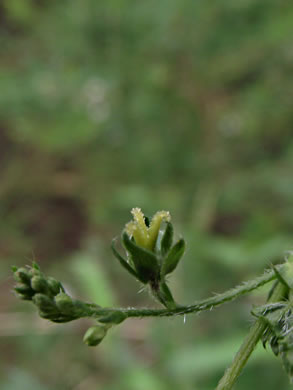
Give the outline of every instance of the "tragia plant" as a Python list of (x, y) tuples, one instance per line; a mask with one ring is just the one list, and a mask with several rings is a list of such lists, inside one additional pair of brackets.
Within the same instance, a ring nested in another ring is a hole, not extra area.
[(225, 292), (194, 303), (190, 305), (181, 305), (175, 301), (166, 281), (166, 276), (175, 270), (184, 253), (185, 247), (185, 242), (182, 238), (173, 243), (173, 228), (169, 211), (159, 211), (149, 220), (139, 208), (132, 209), (133, 220), (126, 225), (122, 232), (121, 241), (125, 251), (126, 259), (117, 251), (114, 239), (112, 243), (112, 250), (114, 255), (123, 267), (142, 284), (148, 286), (150, 293), (157, 301), (163, 305), (162, 309), (134, 308), (106, 308), (93, 303), (88, 303), (75, 299), (68, 295), (60, 282), (53, 278), (44, 275), (37, 264), (33, 263), (31, 267), (22, 268), (12, 267), (16, 283), (14, 290), (19, 298), (30, 301), (36, 306), (41, 317), (57, 323), (63, 323), (85, 317), (89, 317), (95, 320), (96, 324), (87, 330), (83, 340), (88, 346), (96, 346), (103, 340), (109, 329), (132, 317), (151, 317), (176, 316), (197, 313), (220, 305), (252, 291), (270, 282), (274, 282), (268, 296), (266, 304), (252, 310), (255, 321), (229, 368), (225, 372), (216, 389), (217, 390), (228, 390), (232, 388), (259, 340), (262, 340), (264, 347), (269, 343), (274, 354), (279, 356), (291, 381), (293, 380), (293, 254), (289, 253), (288, 257), (284, 263), (265, 271), (263, 275)]

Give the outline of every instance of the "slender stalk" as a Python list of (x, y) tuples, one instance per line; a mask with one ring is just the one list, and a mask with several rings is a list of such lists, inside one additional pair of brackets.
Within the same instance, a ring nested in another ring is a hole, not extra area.
[[(231, 365), (225, 372), (216, 389), (217, 390), (231, 390), (241, 372), (244, 367), (262, 335), (265, 330), (266, 326), (264, 322), (259, 319), (254, 323), (236, 355)], [(278, 283), (272, 295), (268, 301), (272, 303), (277, 302), (283, 299), (286, 288), (282, 283)]]
[(267, 271), (261, 276), (253, 280), (245, 282), (243, 284), (225, 292), (187, 306), (179, 306), (173, 309), (150, 309), (144, 308), (140, 309), (132, 308), (102, 308), (94, 304), (86, 304), (86, 309), (82, 315), (82, 317), (100, 317), (115, 312), (123, 312), (128, 317), (152, 317), (167, 316), (182, 315), (209, 310), (222, 304), (235, 299), (240, 296), (252, 291), (277, 278), (275, 273), (272, 269), (271, 271)]

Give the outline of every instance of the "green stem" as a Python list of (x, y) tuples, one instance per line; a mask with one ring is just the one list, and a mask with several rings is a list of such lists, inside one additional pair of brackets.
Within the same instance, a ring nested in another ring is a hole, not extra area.
[[(254, 323), (236, 355), (231, 365), (225, 372), (216, 389), (217, 390), (231, 390), (234, 384), (248, 360), (253, 351), (266, 328), (266, 324), (259, 319)], [(283, 299), (286, 291), (286, 287), (282, 284), (278, 283), (273, 293), (268, 302), (278, 302)]]
[(93, 304), (86, 304), (87, 310), (85, 310), (81, 317), (100, 317), (115, 312), (123, 312), (128, 317), (158, 317), (167, 316), (182, 315), (209, 310), (222, 304), (235, 299), (240, 296), (252, 291), (277, 278), (274, 270), (266, 272), (261, 276), (251, 281), (246, 282), (241, 285), (221, 294), (203, 300), (187, 306), (181, 306), (171, 309), (153, 309), (119, 308), (116, 309), (112, 308), (102, 308)]

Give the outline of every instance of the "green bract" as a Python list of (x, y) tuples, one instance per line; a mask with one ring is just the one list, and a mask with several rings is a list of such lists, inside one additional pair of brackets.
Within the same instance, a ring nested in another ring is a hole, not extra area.
[(154, 253), (144, 248), (139, 246), (130, 238), (126, 232), (123, 232), (122, 238), (122, 242), (124, 246), (128, 253), (130, 261), (142, 281), (146, 283), (149, 281), (158, 279), (160, 270), (159, 262), (158, 259)]
[(182, 257), (184, 253), (185, 249), (185, 241), (181, 238), (172, 248), (166, 256), (162, 266), (162, 271), (163, 275), (169, 274), (170, 273), (174, 271)]

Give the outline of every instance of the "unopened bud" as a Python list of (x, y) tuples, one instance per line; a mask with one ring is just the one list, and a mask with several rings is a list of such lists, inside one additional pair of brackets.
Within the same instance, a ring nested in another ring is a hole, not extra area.
[(25, 284), (29, 284), (30, 282), (29, 270), (25, 268), (21, 267), (23, 268), (20, 268), (16, 271), (14, 273), (14, 277), (17, 282), (20, 282)]
[(26, 284), (22, 283), (18, 283), (14, 288), (14, 290), (21, 299), (27, 300), (31, 300), (34, 294), (34, 291)]
[(31, 279), (34, 276), (41, 276), (41, 272), (39, 268), (31, 267), (30, 267), (28, 271), (28, 273)]
[(47, 296), (43, 294), (39, 293), (38, 293), (34, 295), (33, 300), (33, 301), (43, 315), (43, 318), (45, 315), (49, 315), (57, 314), (58, 312), (58, 310), (54, 303), (54, 301), (52, 300)]
[(89, 346), (97, 346), (103, 339), (106, 336), (107, 332), (107, 326), (101, 325), (97, 325), (89, 328), (86, 332), (83, 339), (84, 343), (88, 345)]
[(36, 291), (37, 292), (45, 293), (48, 291), (48, 287), (47, 282), (45, 278), (39, 275), (35, 275), (37, 276), (33, 276), (31, 280), (31, 285), (32, 289)]
[(72, 298), (68, 295), (64, 293), (59, 293), (55, 298), (55, 302), (58, 308), (62, 313), (66, 314), (70, 314), (73, 312), (74, 308), (74, 304)]
[(50, 291), (54, 296), (60, 293), (60, 291), (62, 291), (64, 290), (60, 282), (56, 280), (56, 279), (52, 277), (48, 277), (47, 279), (47, 283)]

